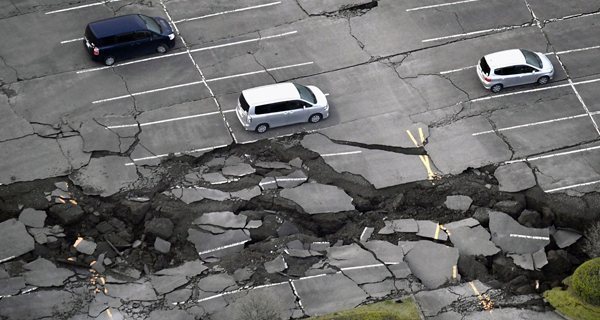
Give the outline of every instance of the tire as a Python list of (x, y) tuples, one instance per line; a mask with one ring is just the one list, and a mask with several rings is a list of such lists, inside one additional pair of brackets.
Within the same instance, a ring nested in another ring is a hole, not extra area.
[(503, 89), (503, 85), (501, 84), (497, 84), (493, 85), (490, 89), (493, 93), (497, 93), (501, 91)]
[(159, 44), (156, 49), (157, 52), (161, 54), (163, 54), (167, 52), (168, 51), (168, 47), (164, 44)]
[(268, 124), (262, 123), (264, 124), (259, 124), (255, 129), (256, 132), (259, 133), (265, 133), (269, 128)]
[(313, 123), (317, 123), (322, 119), (322, 115), (318, 113), (311, 115), (308, 120), (308, 122)]
[(544, 85), (548, 83), (549, 81), (549, 77), (545, 76), (542, 77), (541, 77), (537, 80), (537, 84), (542, 85)]
[(115, 62), (115, 58), (111, 56), (109, 56), (105, 58), (104, 63), (107, 66), (112, 66)]

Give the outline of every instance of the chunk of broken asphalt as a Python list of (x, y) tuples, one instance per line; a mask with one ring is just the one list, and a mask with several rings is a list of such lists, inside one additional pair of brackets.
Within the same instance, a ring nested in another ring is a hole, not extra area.
[(405, 259), (413, 273), (428, 289), (435, 289), (449, 282), (456, 282), (460, 280), (457, 270), (457, 266), (459, 254), (458, 249), (428, 241), (422, 240), (414, 243), (412, 249), (405, 254)]
[(264, 265), (265, 269), (267, 273), (276, 273), (285, 271), (288, 267), (287, 263), (285, 261), (284, 256), (280, 255), (273, 260), (265, 262)]
[(452, 196), (447, 196), (446, 198), (445, 205), (448, 209), (462, 212), (466, 212), (470, 207), (473, 201), (470, 197), (462, 195), (454, 195)]
[(154, 249), (161, 253), (166, 254), (170, 252), (171, 247), (171, 243), (159, 237), (156, 237), (154, 244)]
[(174, 224), (170, 219), (166, 218), (162, 218), (155, 218), (145, 223), (145, 233), (157, 236), (166, 239), (170, 238), (173, 232)]
[(19, 221), (29, 227), (40, 228), (44, 227), (45, 220), (47, 216), (46, 212), (41, 210), (36, 210), (32, 208), (26, 208), (19, 214)]
[(308, 214), (314, 214), (331, 212), (333, 213), (337, 212), (350, 211), (355, 209), (352, 203), (352, 198), (341, 189), (335, 186), (313, 183), (307, 183), (291, 189), (285, 189), (280, 192), (280, 196), (296, 203)]
[(0, 246), (0, 263), (26, 253), (34, 249), (34, 239), (27, 232), (24, 224), (14, 219), (9, 219), (0, 223)]
[(520, 224), (507, 214), (500, 212), (491, 212), (489, 226), (493, 242), (504, 251), (508, 253), (523, 254), (527, 253), (531, 254), (540, 250), (550, 243), (549, 232), (549, 228), (528, 228)]
[(503, 165), (497, 168), (494, 173), (495, 178), (499, 181), (499, 190), (505, 192), (516, 192), (528, 189), (536, 185), (536, 180), (532, 169), (524, 162), (519, 162), (515, 163)]

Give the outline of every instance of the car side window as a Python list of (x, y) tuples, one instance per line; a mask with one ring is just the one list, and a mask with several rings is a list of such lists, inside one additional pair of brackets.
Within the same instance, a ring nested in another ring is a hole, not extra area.
[(304, 102), (295, 100), (297, 101), (290, 101), (288, 104), (288, 110), (296, 110), (303, 109), (304, 103)]
[(523, 65), (516, 67), (519, 69), (519, 73), (532, 73), (535, 69), (529, 66)]
[(151, 37), (151, 33), (147, 31), (139, 31), (134, 34), (135, 41), (136, 40), (143, 40), (150, 39)]
[(519, 73), (516, 67), (512, 66), (508, 67), (507, 67), (495, 70), (495, 74), (500, 75), (513, 75)]
[(135, 35), (134, 33), (125, 33), (127, 34), (122, 34), (118, 36), (117, 37), (117, 42), (119, 43), (123, 43), (130, 42), (136, 40)]
[(255, 114), (259, 115), (260, 114), (266, 114), (271, 112), (271, 105), (260, 105), (255, 107)]
[(270, 105), (270, 111), (271, 113), (278, 112), (287, 111), (288, 109), (287, 103), (285, 102), (281, 102), (277, 103), (274, 103)]

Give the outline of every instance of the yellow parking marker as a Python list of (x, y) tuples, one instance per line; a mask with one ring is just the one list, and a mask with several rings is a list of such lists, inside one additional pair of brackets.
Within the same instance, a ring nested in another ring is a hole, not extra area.
[(439, 235), (440, 231), (441, 228), (439, 224), (437, 224), (436, 227), (435, 235), (434, 236), (434, 240), (438, 240), (439, 239)]
[[(432, 170), (429, 158), (427, 155), (419, 155), (419, 157), (425, 168), (427, 172), (428, 176), (428, 180), (432, 180), (437, 178), (438, 177)], [(406, 130), (407, 133), (409, 137), (412, 141), (416, 147), (422, 147), (425, 141), (425, 139), (424, 134), (422, 128), (419, 127), (418, 130), (419, 134), (420, 142), (419, 144), (416, 139), (410, 130)]]
[(457, 279), (458, 275), (457, 265), (454, 265), (452, 268), (452, 277), (455, 281)]

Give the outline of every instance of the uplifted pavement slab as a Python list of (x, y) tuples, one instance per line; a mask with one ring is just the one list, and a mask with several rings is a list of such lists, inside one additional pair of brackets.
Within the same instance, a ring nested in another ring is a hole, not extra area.
[(200, 274), (204, 271), (208, 269), (208, 267), (204, 266), (200, 260), (196, 260), (192, 261), (188, 261), (177, 267), (159, 270), (154, 274), (161, 275), (183, 275), (187, 277), (192, 277), (196, 276)]
[(232, 212), (225, 211), (223, 212), (213, 212), (205, 213), (201, 216), (193, 221), (192, 223), (196, 225), (211, 225), (220, 227), (226, 229), (240, 229), (245, 227), (247, 219), (247, 216), (241, 214), (237, 215)]
[(97, 317), (104, 311), (110, 307), (115, 308), (119, 308), (122, 304), (121, 300), (117, 298), (107, 296), (102, 292), (100, 292), (96, 294), (95, 293), (93, 301), (88, 305), (88, 315), (91, 317)]
[(304, 137), (301, 143), (304, 147), (320, 154), (325, 162), (336, 171), (341, 173), (345, 172), (360, 175), (370, 183), (377, 189), (418, 181), (427, 180), (428, 175), (418, 155), (411, 155), (379, 150), (375, 150), (349, 146), (345, 145), (335, 144), (322, 134), (311, 134)]
[(45, 220), (47, 216), (46, 212), (41, 210), (36, 210), (32, 208), (26, 208), (19, 214), (19, 220), (24, 224), (29, 227), (40, 228), (44, 227)]
[(202, 187), (194, 187), (190, 188), (174, 188), (169, 191), (162, 192), (165, 194), (178, 198), (187, 204), (205, 199), (217, 201), (222, 201), (230, 199), (231, 197), (230, 193), (222, 191), (215, 189), (206, 188)]
[(356, 283), (360, 285), (371, 283), (380, 283), (387, 279), (392, 279), (393, 277), (392, 273), (388, 270), (386, 266), (382, 264), (373, 265), (362, 267), (351, 268), (343, 269), (342, 273)]
[(498, 167), (493, 174), (499, 183), (499, 190), (505, 192), (519, 192), (530, 188), (536, 185), (536, 180), (532, 169), (524, 162), (520, 162), (516, 163), (508, 164)]
[(528, 253), (522, 254), (508, 254), (507, 256), (513, 259), (513, 262), (520, 267), (527, 270), (541, 270), (548, 262), (547, 256), (543, 248), (538, 251), (532, 254)]
[(293, 281), (293, 284), (300, 299), (307, 315), (312, 316), (320, 315), (353, 308), (367, 299), (367, 294), (353, 281), (342, 274), (336, 273), (337, 274), (306, 278)]
[(288, 266), (283, 256), (282, 257), (281, 255), (270, 261), (265, 262), (264, 265), (265, 269), (267, 273), (276, 273), (285, 271), (288, 267)]
[(559, 229), (552, 233), (552, 236), (558, 247), (562, 249), (567, 247), (573, 244), (579, 240), (582, 236), (582, 235), (574, 231), (563, 229)]
[(180, 287), (188, 283), (189, 279), (184, 275), (164, 275), (162, 276), (150, 276), (150, 280), (152, 285), (154, 289), (159, 295), (163, 295), (167, 293), (171, 292)]
[(388, 220), (384, 221), (384, 227), (377, 232), (380, 234), (391, 234), (397, 232), (416, 233), (419, 231), (419, 227), (415, 219), (397, 219), (390, 221)]
[(19, 276), (20, 277), (4, 278), (0, 278), (0, 296), (4, 296), (15, 295), (19, 293), (21, 289), (25, 288), (26, 286), (25, 281), (23, 277)]
[(531, 254), (540, 250), (550, 243), (549, 232), (549, 228), (529, 228), (522, 225), (505, 213), (493, 211), (489, 213), (489, 228), (492, 235), (492, 241), (505, 252), (510, 253), (522, 254), (527, 253)]
[(51, 262), (43, 258), (39, 258), (23, 267), (30, 271), (28, 271), (23, 273), (26, 283), (33, 286), (42, 287), (62, 286), (65, 280), (74, 275), (74, 273), (70, 270), (62, 268), (58, 268)]
[(9, 219), (0, 223), (0, 246), (0, 262), (14, 258), (26, 253), (34, 249), (34, 240), (27, 231), (24, 224), (14, 219)]
[(352, 198), (341, 189), (335, 186), (313, 183), (309, 183), (290, 189), (285, 189), (280, 192), (280, 196), (297, 203), (307, 214), (332, 213), (355, 210), (355, 208), (352, 202)]
[(124, 190), (128, 189), (132, 184), (138, 180), (138, 175), (135, 166), (126, 164), (131, 162), (130, 158), (117, 156), (109, 156), (100, 158), (91, 158), (89, 164), (71, 175), (70, 177), (74, 183), (82, 188), (85, 193), (89, 195), (98, 195), (103, 197), (107, 197)]
[(118, 284), (114, 284), (108, 283), (105, 287), (107, 290), (106, 294), (109, 296), (122, 299), (124, 301), (152, 301), (158, 299), (156, 294), (150, 282), (146, 281), (147, 282), (134, 283)]
[(340, 268), (374, 265), (380, 264), (382, 263), (375, 258), (372, 253), (362, 248), (357, 244), (351, 244), (349, 245), (340, 246), (334, 247), (330, 247), (327, 252), (328, 263), (333, 266)]
[(490, 239), (491, 236), (487, 230), (479, 225), (478, 226), (472, 227), (465, 226), (454, 228), (448, 230), (450, 240), (456, 248), (458, 248), (460, 255), (468, 255), (475, 256), (479, 255), (488, 256), (492, 256), (500, 251)]
[(449, 282), (460, 281), (460, 276), (457, 271), (457, 265), (459, 254), (458, 249), (428, 241), (421, 240), (414, 243), (412, 248), (405, 254), (405, 259), (414, 275), (429, 289), (435, 289)]
[[(433, 317), (439, 314), (443, 310), (449, 307), (452, 303), (461, 301), (465, 304), (467, 300), (471, 304), (477, 305), (479, 303), (478, 296), (490, 289), (490, 288), (477, 280), (471, 282), (462, 284), (457, 286), (448, 287), (430, 291), (421, 291), (415, 294), (415, 300), (419, 305), (425, 317)], [(440, 318), (434, 319), (445, 319), (444, 317)], [(453, 319), (451, 316), (449, 319)]]
[(447, 233), (443, 230), (441, 225), (436, 222), (425, 220), (418, 220), (417, 223), (419, 230), (417, 233), (417, 236), (433, 239), (435, 240), (446, 241), (448, 237)]
[(235, 165), (229, 166), (222, 168), (222, 174), (225, 176), (231, 176), (240, 177), (252, 174), (256, 172), (256, 171), (253, 167), (248, 164), (244, 163), (240, 163)]
[(365, 248), (366, 248), (370, 251), (375, 255), (376, 259), (384, 263), (393, 263), (402, 262), (404, 258), (403, 250), (398, 246), (393, 244), (386, 241), (376, 240), (371, 240), (363, 244)]
[(293, 188), (300, 185), (308, 180), (308, 178), (305, 173), (301, 170), (296, 170), (288, 175), (279, 177), (280, 176), (274, 177), (277, 187), (284, 188)]
[(233, 291), (239, 288), (238, 287), (235, 281), (234, 277), (224, 273), (218, 274), (210, 275), (200, 279), (196, 284), (196, 286), (199, 292), (197, 297), (200, 299), (210, 297), (224, 292)]
[(35, 291), (29, 294), (7, 297), (0, 300), (0, 318), (8, 320), (25, 320), (23, 319), (53, 318), (57, 315), (68, 313), (75, 309), (79, 304), (77, 295), (64, 291), (54, 291)]
[(188, 231), (188, 235), (187, 240), (193, 243), (201, 258), (208, 257), (220, 257), (232, 252), (236, 252), (240, 251), (245, 243), (251, 240), (248, 231), (241, 229), (227, 230), (220, 234), (213, 235), (213, 234), (200, 231), (190, 228)]
[(254, 165), (257, 167), (261, 168), (270, 169), (288, 169), (286, 170), (292, 169), (290, 165), (286, 163), (277, 161), (257, 161)]

